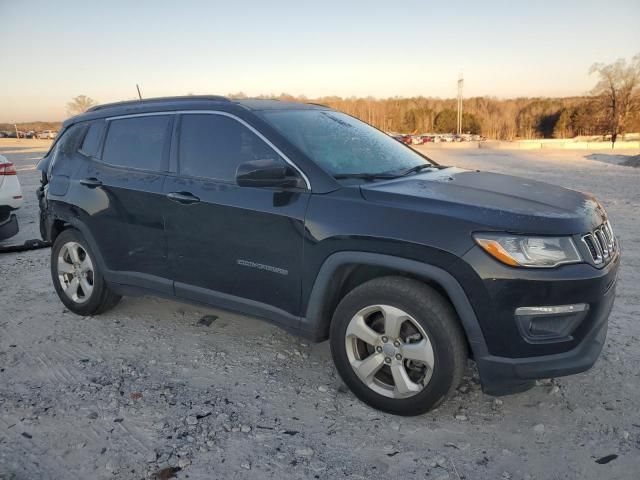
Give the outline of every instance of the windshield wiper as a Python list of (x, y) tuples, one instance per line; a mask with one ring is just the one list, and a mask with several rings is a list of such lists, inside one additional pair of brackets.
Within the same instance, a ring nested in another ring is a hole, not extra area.
[(404, 176), (408, 175), (412, 173), (417, 173), (425, 169), (439, 169), (446, 168), (440, 165), (426, 164), (421, 164), (416, 166), (415, 166), (401, 172), (398, 176)]
[(391, 179), (398, 178), (398, 175), (387, 174), (383, 173), (378, 174), (366, 173), (364, 172), (362, 173), (335, 174), (334, 177), (336, 179), (347, 179), (354, 178), (367, 180), (384, 179)]
[(394, 179), (414, 173), (416, 173), (424, 169), (442, 169), (447, 167), (439, 165), (429, 164), (424, 164), (418, 165), (397, 173), (383, 172), (375, 174), (363, 172), (361, 173), (335, 174), (333, 178), (340, 179), (356, 178), (368, 180), (383, 179)]

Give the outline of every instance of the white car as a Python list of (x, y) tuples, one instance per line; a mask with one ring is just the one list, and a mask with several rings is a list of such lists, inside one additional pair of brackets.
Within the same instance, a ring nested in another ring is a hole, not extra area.
[(46, 131), (38, 132), (35, 136), (39, 139), (55, 139), (56, 135), (57, 135), (57, 131), (51, 130), (44, 130)]
[(18, 225), (17, 218), (12, 212), (17, 209), (22, 205), (23, 199), (21, 188), (14, 165), (5, 158), (4, 156), (0, 155), (0, 240), (14, 236), (18, 231)]

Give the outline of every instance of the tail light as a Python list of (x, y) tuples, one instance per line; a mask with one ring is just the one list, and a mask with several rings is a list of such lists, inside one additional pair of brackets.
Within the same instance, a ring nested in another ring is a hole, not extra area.
[(0, 176), (4, 176), (15, 175), (17, 174), (15, 167), (12, 163), (4, 163), (0, 164)]

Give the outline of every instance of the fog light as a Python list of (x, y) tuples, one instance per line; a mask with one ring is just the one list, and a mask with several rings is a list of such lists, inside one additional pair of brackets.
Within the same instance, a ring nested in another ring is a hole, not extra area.
[(589, 308), (589, 304), (571, 304), (573, 305), (549, 306), (521, 307), (516, 309), (515, 314), (517, 323), (523, 337), (530, 343), (547, 343), (552, 342), (567, 341), (572, 339), (571, 334), (577, 326), (586, 316)]
[(588, 309), (588, 304), (580, 303), (582, 304), (577, 304), (557, 306), (548, 306), (526, 307), (521, 307), (516, 309), (516, 315), (554, 315), (581, 312)]

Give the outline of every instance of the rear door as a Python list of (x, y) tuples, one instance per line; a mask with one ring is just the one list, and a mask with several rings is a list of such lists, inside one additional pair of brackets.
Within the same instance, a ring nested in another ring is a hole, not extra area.
[[(167, 263), (167, 255), (163, 219), (163, 206), (166, 201), (162, 191), (168, 164), (171, 134), (174, 116), (166, 114), (146, 114), (136, 116), (108, 119), (101, 130), (99, 122), (92, 126), (87, 135), (81, 151), (87, 156), (86, 168), (77, 178), (84, 191), (84, 207), (87, 213), (87, 224), (100, 250), (112, 280), (121, 283), (157, 289), (166, 293), (172, 293), (172, 284)], [(93, 142), (104, 132), (101, 152), (93, 152)]]
[(256, 159), (274, 158), (286, 163), (282, 155), (256, 131), (242, 120), (225, 113), (203, 113), (193, 112), (179, 116), (177, 146), (175, 150), (178, 172), (169, 176), (164, 185), (165, 194), (181, 197), (169, 203), (164, 213), (170, 263), (175, 283), (176, 295), (270, 318), (275, 321), (298, 314), (304, 231), (304, 217), (309, 197), (309, 191), (297, 189), (240, 187), (235, 182), (235, 172), (240, 163)]

